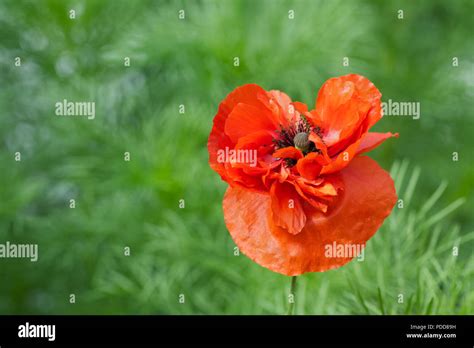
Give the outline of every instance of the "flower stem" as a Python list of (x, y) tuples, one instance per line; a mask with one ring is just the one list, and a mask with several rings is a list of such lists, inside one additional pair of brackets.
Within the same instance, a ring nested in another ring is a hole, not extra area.
[(289, 302), (289, 305), (287, 315), (293, 315), (295, 300), (296, 284), (297, 276), (292, 276), (291, 282), (290, 293), (293, 297), (292, 302)]

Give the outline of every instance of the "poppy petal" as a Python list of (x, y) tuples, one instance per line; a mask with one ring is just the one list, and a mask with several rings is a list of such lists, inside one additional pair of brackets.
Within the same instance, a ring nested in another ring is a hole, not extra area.
[(299, 195), (307, 202), (312, 206), (318, 209), (323, 212), (327, 212), (328, 206), (328, 205), (320, 200), (320, 198), (318, 199), (314, 197), (308, 196), (304, 190), (298, 185), (294, 185), (295, 188)]
[(301, 113), (305, 113), (309, 112), (307, 105), (304, 103), (295, 101), (293, 104), (296, 110)]
[(267, 92), (262, 88), (255, 84), (247, 84), (237, 88), (226, 96), (226, 98), (219, 104), (218, 111), (213, 121), (213, 126), (208, 141), (209, 163), (212, 169), (218, 173), (224, 181), (230, 182), (230, 180), (224, 164), (218, 161), (218, 150), (226, 147), (233, 148), (233, 143), (225, 132), (225, 125), (229, 115), (235, 106), (239, 103), (244, 103), (259, 108), (264, 108), (265, 106), (261, 99), (267, 96)]
[(287, 126), (292, 123), (296, 120), (296, 116), (295, 108), (292, 104), (291, 98), (283, 92), (276, 90), (272, 90), (268, 92), (270, 98), (269, 103), (269, 107), (275, 115), (277, 115), (279, 121), (282, 126)]
[(325, 143), (322, 140), (318, 135), (313, 132), (311, 132), (309, 136), (309, 140), (313, 142), (318, 150), (321, 151), (321, 155), (322, 154), (325, 161), (325, 163), (327, 163), (331, 162), (331, 160), (328, 154), (328, 150)]
[(346, 150), (340, 153), (328, 164), (324, 166), (321, 171), (321, 174), (331, 174), (337, 172), (341, 170), (350, 164), (351, 160), (356, 156), (358, 148), (361, 142), (361, 138), (354, 143), (347, 147)]
[(381, 118), (381, 104), (380, 102), (381, 94), (372, 82), (363, 76), (352, 74), (343, 76), (329, 79), (324, 83), (319, 92), (316, 103), (316, 110), (312, 113), (321, 121), (320, 125), (324, 131), (323, 139), (328, 147), (335, 145), (351, 136), (361, 125), (368, 118), (367, 126), (370, 127)]
[(378, 133), (370, 132), (372, 133), (367, 133), (362, 136), (361, 141), (357, 150), (357, 154), (365, 153), (366, 152), (370, 151), (380, 145), (382, 142), (391, 137), (398, 137), (398, 133), (392, 134), (394, 133), (389, 132), (385, 133)]
[(297, 169), (301, 176), (309, 180), (313, 180), (317, 178), (320, 173), (322, 168), (322, 164), (324, 164), (322, 156), (317, 153), (313, 152), (307, 155), (303, 158), (299, 159), (297, 163)]
[(294, 159), (299, 160), (297, 159), (303, 158), (303, 156), (302, 152), (294, 147), (291, 146), (279, 149), (272, 154), (273, 157), (278, 158), (284, 158)]
[(327, 180), (326, 180), (320, 185), (312, 185), (310, 184), (302, 178), (297, 178), (296, 181), (297, 186), (299, 186), (303, 191), (308, 193), (311, 195), (319, 197), (330, 196), (336, 196), (337, 194), (337, 189), (335, 185)]
[(255, 84), (245, 84), (245, 85), (238, 87), (231, 92), (226, 97), (221, 103), (219, 107), (224, 114), (229, 115), (232, 110), (237, 104), (242, 103), (253, 106), (258, 108), (265, 107), (265, 106), (262, 100), (268, 99), (267, 92), (261, 87)]
[(290, 276), (311, 272), (321, 272), (342, 266), (351, 260), (355, 255), (346, 255), (339, 257), (328, 255), (328, 247), (335, 245), (352, 246), (363, 245), (372, 237), (392, 210), (397, 198), (393, 181), (388, 173), (370, 158), (363, 156), (353, 160), (349, 166), (337, 174), (344, 183), (344, 191), (337, 199), (334, 206), (330, 207), (327, 214), (309, 206), (305, 206), (306, 224), (300, 233), (295, 235), (273, 223), (271, 195), (229, 187), (225, 195), (223, 206), (226, 225), (233, 239), (241, 251), (255, 262), (273, 271)]
[(273, 183), (273, 184), (270, 190), (271, 202), (271, 208), (273, 216), (273, 222), (278, 226), (283, 228), (293, 235), (300, 233), (306, 222), (306, 217), (298, 194), (292, 185), (288, 183), (281, 183), (277, 181)]
[(259, 131), (265, 130), (272, 131), (278, 128), (279, 125), (274, 116), (267, 108), (260, 108), (247, 104), (239, 103), (234, 108), (229, 115), (225, 124), (225, 132), (233, 142), (237, 142), (239, 138)]

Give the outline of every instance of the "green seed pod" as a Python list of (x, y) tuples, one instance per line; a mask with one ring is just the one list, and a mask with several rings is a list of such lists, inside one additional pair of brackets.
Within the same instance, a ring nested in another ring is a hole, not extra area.
[(308, 139), (308, 133), (304, 132), (299, 132), (301, 133), (296, 134), (293, 140), (295, 147), (301, 151), (305, 151), (308, 150), (310, 143)]

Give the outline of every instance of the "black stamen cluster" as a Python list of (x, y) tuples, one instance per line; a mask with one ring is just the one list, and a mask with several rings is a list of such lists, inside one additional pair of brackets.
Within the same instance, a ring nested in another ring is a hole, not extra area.
[[(278, 133), (278, 137), (273, 140), (275, 146), (275, 150), (291, 146), (295, 146), (294, 141), (295, 136), (299, 133), (308, 133), (313, 132), (319, 136), (321, 136), (321, 130), (319, 126), (313, 127), (312, 126), (304, 115), (300, 115), (300, 119), (298, 123), (289, 127), (285, 129), (280, 124), (280, 129), (275, 132)], [(314, 143), (310, 141), (309, 146), (303, 153), (305, 155), (311, 152), (321, 152), (315, 145)], [(295, 165), (297, 161), (296, 160), (287, 158), (288, 159), (284, 159), (287, 167), (291, 167)]]

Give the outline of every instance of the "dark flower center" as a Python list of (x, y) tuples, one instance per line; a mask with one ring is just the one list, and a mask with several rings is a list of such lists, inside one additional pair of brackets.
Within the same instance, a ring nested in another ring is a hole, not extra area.
[[(309, 140), (309, 135), (312, 131), (316, 134), (321, 135), (321, 129), (318, 127), (313, 127), (309, 122), (304, 115), (301, 115), (299, 120), (296, 124), (286, 128), (280, 127), (280, 130), (277, 129), (278, 137), (273, 140), (275, 146), (275, 150), (292, 146), (300, 150), (305, 155), (311, 152), (321, 152), (317, 148), (314, 143)], [(287, 167), (291, 167), (296, 164), (296, 160), (287, 158), (289, 159), (284, 159)]]

